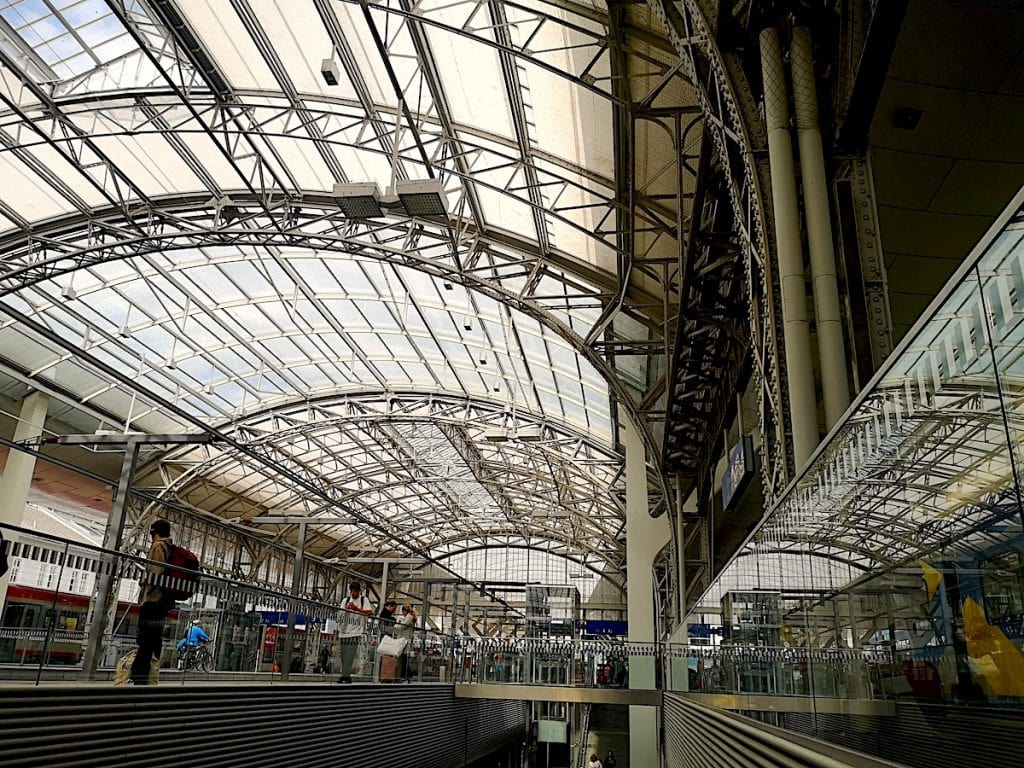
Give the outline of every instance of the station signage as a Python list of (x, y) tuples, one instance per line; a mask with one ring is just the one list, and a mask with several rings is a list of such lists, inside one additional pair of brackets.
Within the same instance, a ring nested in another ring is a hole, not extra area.
[(754, 473), (754, 459), (753, 442), (751, 436), (743, 435), (735, 447), (730, 450), (727, 467), (722, 483), (722, 502), (724, 511), (730, 511), (734, 508)]

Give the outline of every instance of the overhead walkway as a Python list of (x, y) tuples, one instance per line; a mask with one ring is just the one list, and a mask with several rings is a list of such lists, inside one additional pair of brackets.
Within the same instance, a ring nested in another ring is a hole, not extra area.
[[(817, 649), (812, 652), (791, 648), (719, 647), (620, 642), (612, 639), (584, 640), (565, 638), (460, 638), (453, 662), (457, 696), (629, 705), (661, 706), (662, 691), (673, 690), (694, 701), (718, 708), (748, 712), (824, 712), (840, 714), (891, 715), (895, 709), (879, 680), (882, 670), (891, 665), (886, 651), (857, 652), (846, 649)], [(657, 690), (629, 688), (629, 665), (634, 659), (655, 656), (661, 674)], [(793, 680), (813, 669), (817, 686), (814, 690), (794, 684)], [(740, 672), (755, 665), (760, 673), (756, 679)]]
[(456, 697), (463, 698), (503, 699), (536, 701), (653, 706), (661, 706), (662, 694), (661, 690), (613, 689), (585, 688), (565, 686), (525, 685), (474, 683), (457, 683), (454, 688)]

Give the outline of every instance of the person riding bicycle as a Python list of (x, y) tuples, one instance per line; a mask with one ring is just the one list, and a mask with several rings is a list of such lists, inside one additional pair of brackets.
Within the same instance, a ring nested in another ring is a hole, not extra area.
[(187, 632), (185, 637), (178, 641), (176, 647), (178, 652), (179, 664), (179, 668), (182, 668), (182, 663), (187, 654), (197, 648), (201, 642), (208, 642), (212, 639), (202, 628), (200, 621), (197, 619), (192, 621), (192, 624)]

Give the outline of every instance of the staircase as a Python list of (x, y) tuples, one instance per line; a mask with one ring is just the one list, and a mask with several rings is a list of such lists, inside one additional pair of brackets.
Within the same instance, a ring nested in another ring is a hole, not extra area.
[(614, 751), (618, 768), (627, 768), (629, 764), (629, 707), (625, 705), (605, 704), (591, 704), (586, 756), (596, 753), (603, 760), (609, 749)]

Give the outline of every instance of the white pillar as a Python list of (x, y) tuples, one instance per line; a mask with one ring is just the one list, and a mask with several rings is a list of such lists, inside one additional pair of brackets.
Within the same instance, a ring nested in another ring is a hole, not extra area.
[[(24, 511), (30, 487), (36, 459), (34, 455), (11, 449), (8, 454), (3, 474), (0, 478), (0, 523), (20, 526), (23, 522)], [(35, 439), (41, 436), (47, 411), (49, 397), (41, 392), (33, 392), (24, 399), (13, 437), (14, 442), (22, 442)], [(2, 617), (7, 591), (9, 576), (0, 577), (0, 617)], [(11, 541), (17, 540), (16, 536), (5, 533), (5, 538)]]
[(822, 383), (826, 432), (836, 424), (849, 405), (850, 399), (845, 344), (842, 325), (835, 253), (833, 244), (824, 156), (820, 130), (813, 55), (809, 29), (797, 26), (793, 31), (791, 59), (795, 114), (803, 188), (803, 196), (812, 276), (817, 336)]
[(778, 29), (769, 28), (762, 31), (760, 41), (773, 206), (779, 277), (781, 291), (786, 370), (793, 447), (797, 471), (804, 465), (818, 443), (817, 411), (812, 366), (803, 259), (792, 144), (789, 126), (789, 113), (785, 73), (782, 61)]
[[(653, 562), (656, 555), (668, 543), (670, 534), (668, 515), (651, 518), (649, 511), (645, 446), (638, 431), (624, 411), (620, 409), (620, 432), (626, 459), (626, 541), (628, 641), (652, 643), (656, 638), (655, 626)], [(658, 719), (657, 706), (630, 706), (630, 766), (659, 766)], [(655, 687), (655, 660), (653, 656), (631, 655), (629, 661), (629, 688), (651, 689)]]

